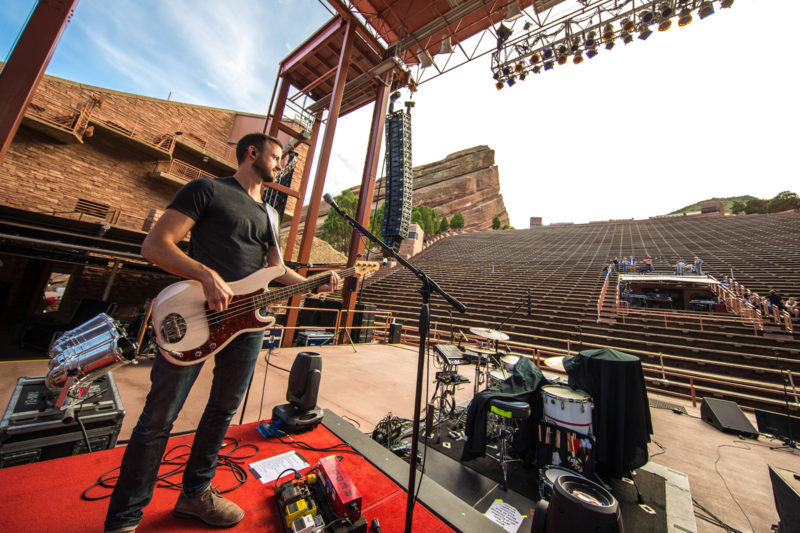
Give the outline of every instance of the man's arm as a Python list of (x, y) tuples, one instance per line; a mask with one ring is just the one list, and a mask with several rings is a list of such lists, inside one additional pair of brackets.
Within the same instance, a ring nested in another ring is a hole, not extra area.
[(191, 258), (182, 251), (177, 245), (188, 233), (196, 222), (186, 215), (175, 209), (167, 209), (148, 234), (142, 245), (142, 255), (151, 262), (170, 273), (189, 279), (198, 281), (202, 284), (205, 296), (210, 308), (217, 311), (225, 310), (232, 298), (233, 293), (229, 286), (214, 270)]

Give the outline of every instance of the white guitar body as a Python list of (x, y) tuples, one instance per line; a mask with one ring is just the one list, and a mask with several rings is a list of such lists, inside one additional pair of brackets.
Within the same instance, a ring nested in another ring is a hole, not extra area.
[(261, 269), (242, 279), (228, 284), (235, 295), (227, 311), (217, 312), (208, 310), (202, 284), (193, 280), (180, 281), (163, 289), (155, 299), (151, 316), (158, 346), (164, 357), (174, 364), (185, 366), (199, 363), (219, 351), (241, 333), (264, 330), (275, 323), (274, 317), (262, 315), (257, 308), (241, 302), (267, 292), (268, 284), (274, 279), (283, 275), (285, 271), (282, 266)]

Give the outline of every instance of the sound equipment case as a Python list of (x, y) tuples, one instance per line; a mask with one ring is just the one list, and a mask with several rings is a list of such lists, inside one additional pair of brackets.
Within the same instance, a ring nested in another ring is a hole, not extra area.
[(310, 330), (306, 331), (302, 331), (298, 333), (298, 346), (317, 346), (325, 344), (329, 344), (333, 337), (333, 333), (322, 330)]
[[(0, 423), (0, 468), (86, 453), (87, 445), (78, 422), (63, 423), (62, 411), (52, 407), (56, 395), (46, 387), (44, 376), (20, 377)], [(75, 415), (83, 423), (92, 451), (115, 448), (125, 413), (112, 373), (108, 372), (90, 384), (88, 398), (82, 405), (75, 403)]]

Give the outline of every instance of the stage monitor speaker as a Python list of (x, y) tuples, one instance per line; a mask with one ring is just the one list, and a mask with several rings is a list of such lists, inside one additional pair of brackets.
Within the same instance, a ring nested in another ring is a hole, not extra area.
[(400, 323), (394, 322), (390, 324), (389, 331), (389, 338), (388, 342), (391, 344), (398, 344), (401, 342), (402, 326)]
[(757, 426), (760, 433), (768, 434), (785, 441), (796, 443), (800, 442), (800, 418), (782, 414), (755, 409), (755, 413)]
[(703, 397), (701, 407), (701, 418), (721, 431), (755, 439), (758, 438), (758, 432), (744, 414), (735, 402)]
[(793, 533), (800, 532), (800, 515), (797, 511), (800, 507), (800, 475), (791, 471), (781, 468), (769, 466), (769, 471), (776, 508), (780, 521), (778, 525), (777, 533)]

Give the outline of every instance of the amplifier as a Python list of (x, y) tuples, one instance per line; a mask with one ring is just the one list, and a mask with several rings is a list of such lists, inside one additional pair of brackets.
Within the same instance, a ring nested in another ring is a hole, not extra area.
[[(12, 466), (79, 454), (88, 452), (86, 443), (77, 420), (64, 424), (61, 410), (53, 408), (55, 394), (46, 387), (44, 376), (20, 377), (0, 424), (0, 467)], [(82, 421), (92, 452), (115, 447), (125, 413), (112, 373), (108, 372), (90, 384), (88, 399), (81, 403), (74, 404), (76, 417)]]

